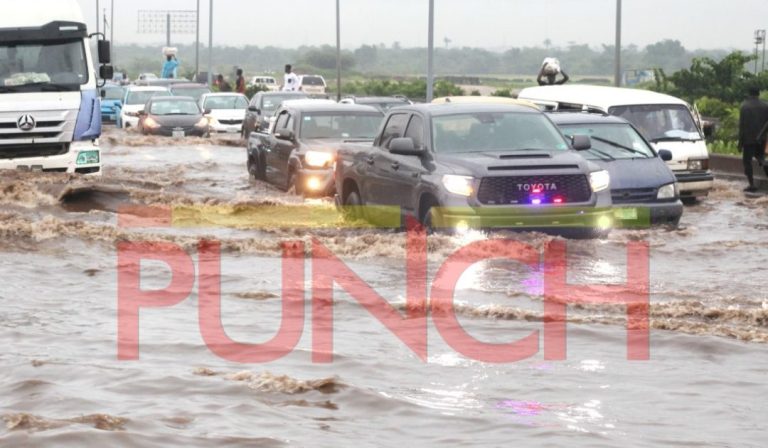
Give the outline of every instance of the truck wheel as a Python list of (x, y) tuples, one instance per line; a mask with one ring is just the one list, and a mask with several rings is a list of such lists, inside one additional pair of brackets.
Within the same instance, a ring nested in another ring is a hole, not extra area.
[(257, 160), (259, 156), (254, 157), (249, 154), (247, 162), (247, 169), (250, 176), (257, 180), (265, 180), (265, 170), (261, 163)]
[(363, 204), (359, 194), (357, 191), (353, 191), (348, 194), (344, 200), (342, 212), (345, 219), (351, 221), (356, 221), (364, 218), (363, 216), (361, 208)]
[(698, 198), (696, 197), (685, 197), (681, 198), (681, 200), (685, 206), (693, 206), (698, 204)]
[(436, 230), (435, 225), (441, 222), (437, 208), (440, 206), (434, 202), (428, 202), (424, 208), (422, 216), (420, 217), (420, 221), (423, 226), (428, 234), (434, 234)]
[(295, 170), (294, 170), (289, 173), (288, 180), (286, 187), (286, 191), (289, 193), (293, 193), (302, 197), (303, 193), (303, 189), (301, 187), (299, 180), (298, 175)]

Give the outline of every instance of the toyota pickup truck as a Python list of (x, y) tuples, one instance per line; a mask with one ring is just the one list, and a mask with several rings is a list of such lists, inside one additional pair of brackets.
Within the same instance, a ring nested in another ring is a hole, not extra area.
[(609, 173), (577, 152), (592, 148), (589, 136), (578, 135), (569, 141), (542, 112), (533, 107), (521, 105), (470, 104), (429, 104), (406, 106), (391, 110), (380, 133), (372, 145), (351, 144), (340, 147), (336, 167), (336, 203), (349, 218), (371, 220), (371, 214), (392, 207), (399, 208), (402, 215), (415, 217), (429, 230), (457, 231), (469, 228), (490, 229), (538, 230), (580, 238), (600, 237), (609, 233), (613, 223)]
[(264, 180), (300, 195), (321, 196), (332, 196), (335, 188), (333, 167), (335, 163), (337, 149), (343, 142), (372, 141), (381, 125), (383, 113), (369, 106), (345, 105), (314, 100), (287, 102), (276, 112), (276, 123), (269, 132), (252, 132), (249, 137), (247, 149), (247, 167), (250, 175), (259, 180)]

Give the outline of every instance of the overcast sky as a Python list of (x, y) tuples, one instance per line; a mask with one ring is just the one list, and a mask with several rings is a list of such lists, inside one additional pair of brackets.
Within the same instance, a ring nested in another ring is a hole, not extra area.
[[(450, 39), (453, 46), (475, 46), (495, 49), (541, 45), (548, 37), (555, 46), (565, 46), (572, 42), (593, 45), (612, 44), (614, 39), (615, 0), (436, 0), (436, 45), (444, 45), (444, 38)], [(680, 40), (687, 49), (735, 48), (746, 49), (752, 47), (754, 29), (768, 28), (768, 0), (624, 0), (624, 43), (642, 46), (667, 38)], [(335, 0), (214, 0), (214, 44), (276, 46), (289, 48), (305, 45), (335, 44)], [(342, 0), (342, 47), (355, 48), (363, 44), (391, 44), (396, 41), (405, 47), (426, 46), (428, 0)], [(115, 42), (164, 43), (164, 35), (137, 35), (138, 9), (195, 10), (197, 0), (115, 0)], [(205, 43), (208, 38), (208, 0), (201, 0), (201, 32)], [(93, 26), (96, 13), (96, 0), (78, 0), (84, 7), (89, 27)], [(194, 42), (194, 35), (180, 35), (174, 38), (175, 43)], [(109, 8), (112, 0), (100, 0), (101, 8)]]

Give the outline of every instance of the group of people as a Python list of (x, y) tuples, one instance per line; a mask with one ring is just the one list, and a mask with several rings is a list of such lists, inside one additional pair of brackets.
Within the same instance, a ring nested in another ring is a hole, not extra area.
[[(180, 64), (176, 55), (174, 54), (168, 54), (163, 65), (161, 77), (164, 79), (172, 79), (177, 78), (178, 68)], [(235, 92), (245, 94), (246, 90), (246, 82), (243, 74), (243, 70), (238, 68), (236, 71), (236, 77), (234, 90)], [(232, 92), (233, 90), (232, 86), (228, 83), (223, 75), (219, 73), (214, 81), (214, 85), (218, 87), (220, 92)]]
[(754, 180), (753, 166), (752, 161), (756, 159), (768, 177), (768, 164), (766, 164), (766, 152), (768, 152), (768, 103), (760, 99), (760, 89), (752, 86), (749, 90), (747, 100), (742, 104), (740, 112), (739, 135), (738, 147), (742, 154), (745, 173), (749, 184), (745, 192), (754, 193), (758, 190)]

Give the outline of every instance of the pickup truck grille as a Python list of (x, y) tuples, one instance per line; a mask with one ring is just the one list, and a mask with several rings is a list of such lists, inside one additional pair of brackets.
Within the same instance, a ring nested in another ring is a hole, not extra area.
[(66, 154), (69, 150), (69, 144), (32, 144), (30, 145), (4, 145), (0, 146), (0, 159), (10, 159), (32, 157), (43, 157)]
[(541, 203), (551, 203), (553, 198), (558, 197), (562, 199), (563, 203), (573, 203), (586, 202), (590, 200), (592, 192), (586, 175), (572, 175), (517, 176), (495, 177), (489, 177), (482, 179), (477, 196), (480, 203), (487, 205), (529, 204), (535, 188), (542, 187), (539, 195), (545, 199)]
[(626, 189), (612, 190), (612, 200), (614, 204), (622, 204), (643, 203), (656, 201), (657, 191), (653, 188), (647, 188), (645, 189)]

